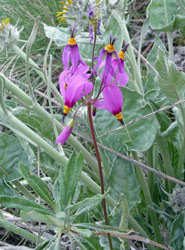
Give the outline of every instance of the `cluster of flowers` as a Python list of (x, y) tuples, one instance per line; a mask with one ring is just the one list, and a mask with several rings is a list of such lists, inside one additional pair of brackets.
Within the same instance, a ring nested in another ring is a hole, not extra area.
[[(76, 102), (81, 99), (82, 101), (82, 105), (91, 105), (96, 108), (108, 110), (110, 112), (123, 124), (122, 115), (121, 111), (123, 102), (123, 97), (119, 86), (125, 86), (128, 81), (128, 76), (124, 70), (124, 54), (128, 46), (129, 45), (125, 45), (122, 49), (118, 55), (114, 48), (115, 39), (110, 38), (110, 44), (106, 45), (100, 52), (99, 56), (93, 60), (97, 60), (97, 63), (92, 69), (90, 74), (89, 67), (81, 58), (79, 50), (77, 43), (75, 39), (75, 34), (76, 30), (71, 28), (70, 30), (71, 36), (67, 44), (64, 49), (62, 57), (63, 59), (64, 70), (59, 77), (59, 81), (60, 91), (64, 99), (63, 116), (63, 123), (65, 117), (73, 107)], [(62, 144), (67, 140), (71, 133), (74, 123), (76, 113), (75, 111), (74, 117), (65, 127), (55, 142)], [(97, 75), (101, 78), (101, 82), (98, 93), (97, 97), (92, 97), (93, 91), (94, 86), (90, 79), (92, 79), (92, 75)], [(100, 97), (102, 93), (103, 98)]]

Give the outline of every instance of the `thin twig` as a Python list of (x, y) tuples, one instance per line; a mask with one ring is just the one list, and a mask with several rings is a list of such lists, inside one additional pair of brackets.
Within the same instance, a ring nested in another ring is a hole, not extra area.
[(181, 99), (175, 103), (171, 105), (166, 106), (161, 108), (156, 111), (150, 113), (146, 115), (139, 118), (134, 119), (129, 122), (128, 123), (117, 128), (107, 132), (101, 135), (100, 135), (97, 137), (95, 138), (99, 138), (101, 137), (112, 133), (116, 131), (118, 131), (122, 129), (127, 126), (134, 124), (139, 121), (147, 118), (157, 113), (170, 109), (180, 104), (185, 102), (185, 98), (183, 99)]
[[(153, 172), (155, 174), (166, 179), (175, 183), (181, 185), (185, 187), (185, 182), (179, 180), (173, 177), (167, 175), (157, 170), (152, 168), (145, 164), (135, 160), (116, 151), (103, 145), (99, 143), (97, 143), (98, 147), (103, 148), (103, 149), (112, 153), (119, 157), (140, 167), (147, 171)], [(89, 142), (92, 142), (93, 144), (93, 140), (92, 139), (81, 134), (75, 131), (72, 132)]]
[(176, 1), (179, 5), (184, 13), (185, 13), (185, 8), (182, 3), (181, 0), (176, 0)]
[[(163, 249), (169, 250), (171, 249), (167, 247), (154, 241), (150, 240), (146, 238), (135, 235), (120, 234), (114, 233), (110, 233), (111, 237), (114, 237), (127, 239), (134, 240), (142, 242), (153, 245), (159, 247)], [(104, 232), (94, 232), (93, 235), (96, 236), (107, 236), (108, 233)]]
[[(141, 54), (140, 55), (141, 61), (142, 59), (144, 63), (147, 64), (148, 67), (156, 74), (158, 74), (157, 70), (153, 67), (151, 63)], [(139, 53), (137, 49), (133, 47), (133, 50), (138, 54)]]

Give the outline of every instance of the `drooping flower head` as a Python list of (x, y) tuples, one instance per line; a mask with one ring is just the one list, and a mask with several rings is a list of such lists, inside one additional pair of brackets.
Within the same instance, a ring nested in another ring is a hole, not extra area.
[(90, 75), (86, 73), (89, 69), (90, 68), (86, 65), (80, 64), (74, 73), (71, 72), (71, 70), (65, 70), (60, 74), (59, 81), (60, 87), (60, 91), (65, 100), (63, 110), (63, 115), (66, 116), (73, 107), (75, 103), (79, 100), (84, 96), (85, 96), (91, 92), (93, 87), (93, 83), (88, 81)]
[(72, 131), (74, 124), (75, 120), (73, 119), (72, 118), (69, 122), (64, 128), (56, 140), (56, 144), (60, 143), (62, 145), (64, 144), (70, 135)]
[(68, 43), (64, 48), (63, 54), (62, 55), (64, 67), (64, 69), (68, 69), (70, 61), (71, 61), (72, 67), (72, 72), (74, 72), (77, 68), (79, 63), (85, 64), (85, 62), (83, 62), (80, 56), (79, 49), (76, 41), (74, 37), (76, 32), (76, 29), (74, 28), (70, 28), (71, 37), (70, 38), (68, 41)]
[(99, 1), (96, 1), (96, 5), (93, 6), (91, 2), (88, 3), (88, 7), (89, 13), (88, 17), (90, 22), (89, 31), (90, 38), (90, 42), (92, 42), (94, 38), (93, 33), (93, 28), (95, 32), (98, 32), (98, 35), (101, 35), (100, 28), (101, 20), (99, 16), (100, 15), (99, 11), (99, 7), (98, 9), (97, 4), (99, 4)]
[(123, 98), (122, 93), (118, 86), (116, 85), (109, 85), (104, 88), (102, 94), (103, 92), (103, 100), (98, 100), (94, 103), (94, 107), (98, 108), (99, 109), (103, 109), (107, 110), (113, 114), (121, 123), (122, 124), (124, 124), (122, 119), (122, 115), (121, 111), (122, 111)]
[[(123, 46), (121, 51), (118, 54), (120, 60), (118, 62), (117, 58), (112, 58), (111, 67), (112, 65), (112, 70), (109, 71), (107, 76), (106, 81), (104, 78), (104, 85), (115, 84), (117, 83), (120, 86), (124, 86), (128, 83), (129, 77), (125, 71), (124, 68), (124, 56), (125, 52), (129, 45), (130, 44), (127, 44)], [(106, 62), (102, 62), (99, 68), (98, 74), (103, 81), (103, 74), (100, 73), (101, 69), (104, 67), (105, 63)], [(121, 71), (120, 73), (119, 66), (121, 63)]]
[[(115, 52), (114, 44), (116, 40), (114, 37), (112, 40), (112, 34), (110, 37), (110, 44), (106, 45), (100, 52), (100, 54), (98, 58), (95, 59), (97, 59), (97, 63), (95, 67), (92, 69), (95, 70), (96, 68), (100, 68), (102, 67), (102, 63), (104, 63), (104, 69), (102, 75), (102, 80), (103, 84), (106, 84), (106, 81), (109, 73), (112, 73), (110, 74), (114, 75), (114, 70), (112, 66), (112, 62), (113, 56), (117, 59), (118, 64), (118, 68), (120, 72), (122, 72), (121, 68), (121, 64), (120, 59), (116, 51)], [(103, 58), (105, 55), (105, 60), (103, 60)]]

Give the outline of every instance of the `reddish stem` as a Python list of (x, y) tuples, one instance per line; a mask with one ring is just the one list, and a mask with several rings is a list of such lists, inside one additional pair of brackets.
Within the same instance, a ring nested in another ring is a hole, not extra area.
[[(103, 173), (101, 163), (101, 159), (96, 140), (95, 132), (94, 130), (92, 117), (91, 112), (91, 105), (88, 105), (88, 113), (89, 121), (93, 142), (95, 149), (96, 154), (98, 163), (100, 179), (101, 191), (102, 196), (104, 193), (104, 188)], [(109, 225), (108, 220), (107, 214), (106, 203), (105, 199), (103, 199), (102, 202), (103, 211), (104, 215), (105, 223), (107, 225)], [(108, 234), (108, 238), (110, 249), (113, 250), (112, 242), (110, 234)]]

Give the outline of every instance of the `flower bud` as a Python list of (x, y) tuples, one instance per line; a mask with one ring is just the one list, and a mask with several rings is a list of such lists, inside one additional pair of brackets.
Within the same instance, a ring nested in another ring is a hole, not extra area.
[(69, 122), (64, 128), (61, 133), (56, 140), (56, 144), (60, 143), (62, 145), (64, 144), (70, 135), (72, 131), (74, 124), (75, 120), (73, 119), (72, 118)]
[(4, 50), (3, 49), (11, 47), (12, 45), (16, 43), (19, 38), (19, 35), (22, 30), (23, 29), (19, 30), (17, 28), (17, 24), (14, 26), (10, 24), (10, 22), (9, 18), (5, 18), (7, 19), (3, 19), (0, 24), (0, 51)]

